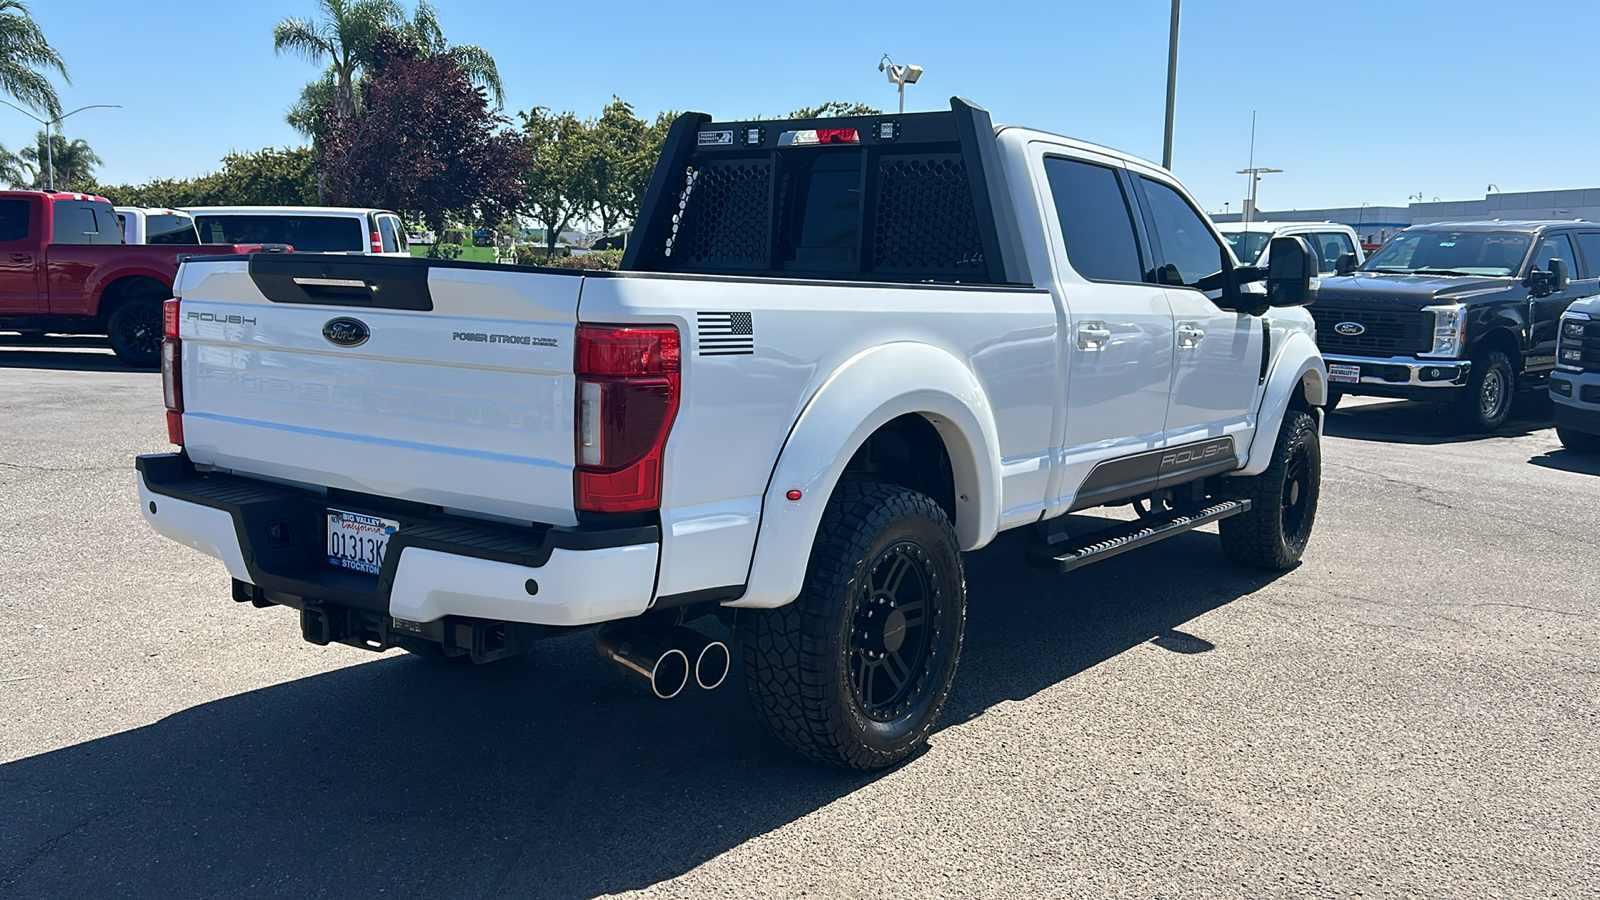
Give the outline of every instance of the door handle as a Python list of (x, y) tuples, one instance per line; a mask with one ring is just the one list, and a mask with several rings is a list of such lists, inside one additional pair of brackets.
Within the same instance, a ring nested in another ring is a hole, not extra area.
[(32, 255), (24, 253), (12, 253), (10, 256), (10, 261), (14, 263), (24, 264), (33, 262)]
[(1176, 330), (1178, 347), (1183, 348), (1190, 348), (1197, 347), (1206, 332), (1196, 323), (1186, 322), (1179, 323)]
[(1091, 351), (1101, 350), (1110, 340), (1112, 335), (1109, 329), (1102, 322), (1086, 322), (1080, 324), (1076, 331), (1077, 346), (1081, 349)]

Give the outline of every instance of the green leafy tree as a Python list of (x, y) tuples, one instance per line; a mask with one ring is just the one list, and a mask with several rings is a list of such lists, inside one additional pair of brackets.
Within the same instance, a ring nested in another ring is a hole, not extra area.
[(138, 185), (98, 185), (94, 191), (119, 205), (150, 207), (174, 207), (228, 205), (256, 206), (265, 205), (314, 205), (317, 193), (313, 151), (308, 148), (269, 149), (247, 153), (231, 153), (223, 159), (221, 171), (190, 179), (158, 179)]
[(787, 118), (798, 119), (828, 118), (873, 115), (881, 115), (884, 111), (863, 103), (849, 103), (841, 101), (828, 101), (817, 106), (800, 108), (791, 112)]
[(337, 115), (352, 119), (358, 112), (358, 100), (355, 84), (357, 73), (370, 54), (370, 49), (385, 29), (396, 25), (404, 19), (401, 7), (393, 0), (316, 0), (320, 18), (315, 20), (299, 17), (288, 17), (272, 28), (275, 52), (298, 54), (316, 65), (327, 61), (334, 88), (333, 104)]
[(82, 138), (69, 141), (64, 135), (57, 133), (49, 134), (49, 150), (46, 145), (46, 131), (38, 131), (35, 145), (23, 148), (18, 156), (34, 170), (33, 188), (42, 189), (50, 186), (52, 173), (55, 190), (82, 191), (92, 189), (95, 185), (93, 174), (95, 167), (101, 165), (103, 161)]
[(592, 151), (592, 141), (588, 127), (571, 112), (553, 113), (544, 106), (519, 113), (527, 140), (528, 164), (523, 178), (525, 186), (524, 205), (530, 216), (543, 227), (548, 252), (553, 254), (560, 235), (573, 221), (587, 211), (586, 204), (595, 192), (591, 184), (592, 170), (589, 157)]
[(614, 95), (613, 102), (605, 107), (600, 117), (586, 125), (587, 143), (584, 162), (582, 207), (599, 223), (601, 233), (609, 235), (620, 225), (631, 220), (636, 212), (641, 191), (637, 184), (641, 157), (645, 149), (648, 125), (635, 116), (631, 106)]
[(59, 99), (47, 73), (53, 71), (70, 84), (65, 65), (58, 52), (48, 43), (25, 3), (20, 0), (0, 0), (0, 90), (27, 106), (47, 113), (53, 118), (61, 113)]

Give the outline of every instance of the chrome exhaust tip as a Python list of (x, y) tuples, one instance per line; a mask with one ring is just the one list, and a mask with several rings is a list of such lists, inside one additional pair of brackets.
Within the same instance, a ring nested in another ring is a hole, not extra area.
[(629, 679), (639, 684), (660, 699), (673, 699), (685, 689), (691, 676), (691, 667), (688, 655), (657, 633), (634, 629), (628, 626), (606, 626), (601, 629), (596, 640), (596, 647), (601, 657), (614, 662)]
[(725, 681), (731, 669), (731, 652), (726, 643), (708, 637), (693, 629), (680, 625), (671, 631), (672, 644), (683, 651), (690, 662), (695, 682), (701, 689), (710, 690), (717, 688)]

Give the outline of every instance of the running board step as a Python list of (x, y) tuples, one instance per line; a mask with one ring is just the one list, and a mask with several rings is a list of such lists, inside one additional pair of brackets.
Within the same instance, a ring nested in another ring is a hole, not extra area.
[(1062, 573), (1165, 539), (1249, 510), (1252, 502), (1247, 499), (1220, 502), (1197, 510), (1170, 514), (1156, 520), (1142, 519), (1099, 530), (1084, 537), (1090, 543), (1070, 544), (1056, 544), (1032, 548), (1027, 553), (1028, 562), (1035, 567)]

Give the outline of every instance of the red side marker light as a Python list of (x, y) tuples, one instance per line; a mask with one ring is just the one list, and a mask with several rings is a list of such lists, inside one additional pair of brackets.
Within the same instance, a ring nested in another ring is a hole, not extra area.
[(801, 500), (803, 495), (800, 490), (791, 489), (787, 492), (786, 496), (789, 501), (797, 501)]

